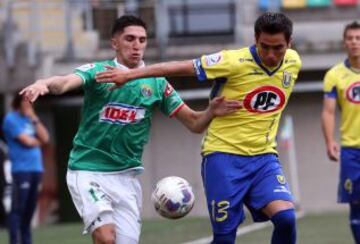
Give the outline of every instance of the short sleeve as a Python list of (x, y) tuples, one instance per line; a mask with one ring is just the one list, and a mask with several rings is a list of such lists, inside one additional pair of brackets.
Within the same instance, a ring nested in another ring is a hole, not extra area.
[(171, 85), (171, 84), (166, 81), (166, 79), (162, 78), (158, 78), (157, 82), (158, 82), (161, 94), (161, 98), (160, 108), (161, 112), (167, 116), (171, 117), (175, 115), (181, 108), (184, 104), (183, 100), (181, 99), (179, 95), (176, 91)]
[(220, 52), (207, 55), (203, 55), (201, 58), (195, 59), (193, 61), (194, 69), (197, 77), (199, 81), (203, 81), (204, 80), (230, 76), (231, 74), (232, 67), (231, 63), (231, 59), (228, 51), (222, 51)]
[(91, 63), (88, 63), (75, 68), (74, 73), (82, 78), (84, 85), (86, 86), (93, 82), (95, 79), (96, 70), (95, 68), (95, 64)]
[(325, 74), (323, 86), (324, 96), (328, 98), (337, 98), (337, 94), (336, 83), (337, 81), (334, 75), (332, 69)]

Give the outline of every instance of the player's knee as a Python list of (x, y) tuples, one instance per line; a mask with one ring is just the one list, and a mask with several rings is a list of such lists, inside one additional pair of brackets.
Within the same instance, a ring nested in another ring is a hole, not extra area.
[(295, 210), (293, 209), (286, 209), (288, 210), (283, 210), (275, 214), (271, 219), (275, 227), (283, 231), (288, 231), (294, 229), (296, 225), (296, 221)]
[(235, 230), (234, 232), (226, 234), (214, 234), (213, 238), (213, 242), (212, 240), (211, 244), (234, 244), (235, 242), (236, 234)]
[(116, 242), (116, 233), (114, 228), (113, 225), (104, 225), (94, 230), (93, 234), (92, 234), (94, 241), (95, 244), (115, 244)]
[(96, 242), (94, 243), (99, 244), (116, 244), (116, 241), (115, 236), (104, 236), (106, 237), (102, 237), (101, 239), (96, 240)]

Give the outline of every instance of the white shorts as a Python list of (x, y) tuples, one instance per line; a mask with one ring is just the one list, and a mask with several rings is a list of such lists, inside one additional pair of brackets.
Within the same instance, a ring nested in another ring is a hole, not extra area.
[[(138, 242), (140, 234), (141, 224), (140, 214), (142, 206), (142, 192), (140, 183), (135, 173), (131, 171), (116, 173), (106, 173), (86, 171), (75, 171), (67, 169), (67, 184), (73, 201), (76, 208), (84, 223), (84, 233), (93, 232), (97, 227), (111, 223), (115, 225), (116, 229), (116, 235), (126, 236)], [(106, 217), (103, 221), (99, 221), (100, 217)]]

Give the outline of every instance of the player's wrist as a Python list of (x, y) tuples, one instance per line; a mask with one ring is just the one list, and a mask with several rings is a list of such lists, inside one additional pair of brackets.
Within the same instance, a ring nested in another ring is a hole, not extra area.
[(35, 125), (39, 123), (40, 121), (40, 119), (36, 116), (34, 116), (30, 118), (33, 124)]
[(131, 81), (129, 80), (133, 80), (137, 78), (135, 72), (135, 70), (130, 70), (124, 73), (125, 81), (126, 82)]
[(40, 79), (36, 81), (35, 84), (47, 85), (46, 84), (46, 80), (44, 79)]
[(211, 107), (211, 106), (207, 108), (205, 112), (211, 120), (213, 118), (216, 117), (216, 114), (214, 109)]
[(336, 142), (334, 139), (330, 138), (329, 138), (325, 140), (327, 141), (326, 142), (327, 146), (331, 146), (337, 143)]
[(48, 87), (50, 82), (50, 80), (48, 79), (40, 79), (36, 81), (35, 84)]

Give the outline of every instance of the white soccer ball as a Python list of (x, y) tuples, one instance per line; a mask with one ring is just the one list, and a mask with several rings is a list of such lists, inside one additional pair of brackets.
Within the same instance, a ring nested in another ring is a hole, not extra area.
[(171, 219), (175, 219), (183, 217), (189, 213), (193, 207), (195, 199), (192, 189), (191, 185), (184, 179), (180, 177), (174, 176), (170, 176), (160, 180), (156, 185), (151, 197), (156, 211), (163, 217)]

